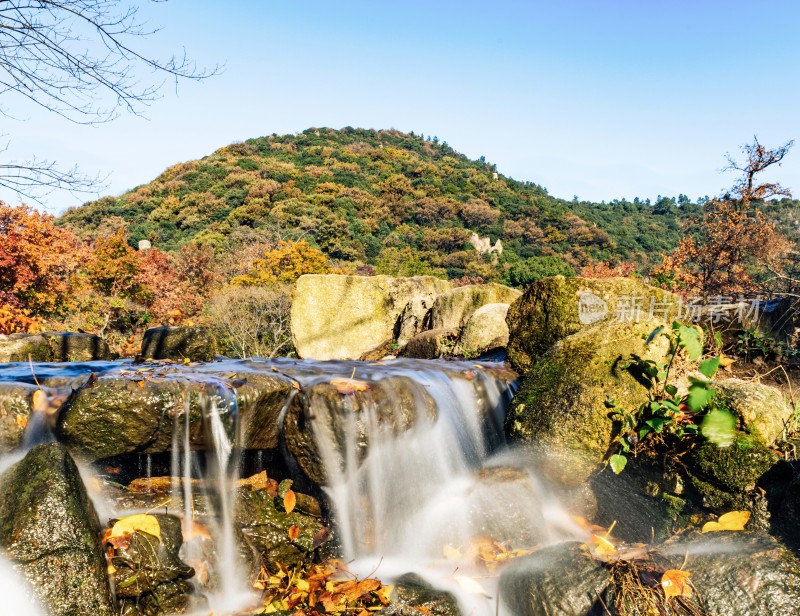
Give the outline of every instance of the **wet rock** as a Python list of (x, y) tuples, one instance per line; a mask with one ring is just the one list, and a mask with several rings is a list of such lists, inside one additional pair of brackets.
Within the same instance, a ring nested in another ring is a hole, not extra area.
[(183, 435), (187, 402), (190, 422), (190, 446), (197, 451), (205, 448), (202, 406), (214, 399), (226, 423), (232, 423), (232, 413), (234, 406), (240, 416), (242, 447), (252, 449), (273, 449), (278, 447), (279, 418), (291, 392), (291, 379), (278, 373), (257, 372), (240, 365), (241, 369), (220, 373), (210, 372), (183, 376), (183, 368), (165, 368), (148, 373), (113, 374), (100, 377), (96, 382), (73, 393), (61, 409), (57, 424), (57, 436), (75, 453), (91, 461), (129, 453), (163, 453), (171, 450), (173, 430), (178, 417), (178, 428)]
[(666, 557), (671, 568), (683, 568), (691, 573), (691, 580), (704, 607), (710, 614), (735, 614), (739, 616), (759, 616), (769, 614), (795, 614), (800, 601), (800, 560), (771, 537), (765, 534), (749, 532), (717, 532), (701, 535), (695, 535), (667, 543), (659, 550), (659, 554)]
[[(284, 511), (281, 497), (270, 494), (268, 490), (243, 490), (238, 491), (236, 503), (236, 518), (244, 535), (257, 550), (265, 566), (272, 571), (277, 571), (277, 563), (286, 566), (293, 566), (308, 560), (313, 552), (327, 540), (327, 534), (322, 531), (325, 527), (320, 518), (296, 509), (289, 514)], [(292, 526), (297, 527), (298, 536), (294, 539), (290, 539), (289, 532)]]
[(499, 303), (492, 303), (480, 307), (473, 313), (462, 330), (456, 349), (454, 354), (470, 357), (474, 357), (487, 350), (504, 347), (508, 344), (509, 334), (506, 319), (509, 304)]
[(389, 276), (348, 276), (332, 275), (302, 275), (296, 283), (291, 312), (291, 327), (295, 349), (299, 357), (310, 359), (356, 359), (388, 339), (393, 339), (398, 320), (408, 304), (415, 299), (429, 303), (436, 296), (451, 289), (450, 282), (431, 277), (394, 278)]
[(781, 392), (773, 387), (754, 382), (735, 379), (727, 379), (715, 382), (716, 397), (717, 403), (732, 411), (739, 419), (745, 431), (760, 439), (767, 445), (773, 444), (783, 433), (786, 423), (793, 414), (793, 410)]
[(432, 616), (462, 616), (454, 596), (447, 592), (436, 589), (416, 574), (406, 574), (397, 580), (393, 591), (390, 597), (391, 604), (380, 613), (389, 616), (418, 616), (422, 614), (428, 614)]
[(411, 339), (401, 352), (401, 356), (422, 359), (437, 359), (446, 355), (452, 355), (455, 347), (458, 336), (458, 329), (433, 329), (420, 333)]
[(599, 322), (561, 340), (531, 368), (514, 400), (506, 418), (506, 431), (512, 440), (535, 443), (561, 453), (550, 469), (570, 484), (580, 483), (588, 478), (595, 466), (607, 456), (618, 428), (609, 417), (610, 410), (605, 403), (610, 397), (623, 408), (632, 410), (647, 400), (647, 390), (623, 366), (632, 354), (662, 362), (668, 350), (666, 338), (658, 338), (646, 348), (644, 343), (648, 334), (658, 326), (659, 322), (621, 323), (613, 320)]
[(459, 329), (464, 327), (472, 315), (480, 308), (488, 304), (509, 304), (516, 300), (523, 294), (519, 291), (496, 283), (489, 283), (480, 285), (469, 285), (458, 287), (438, 296), (434, 302), (426, 321), (426, 329)]
[(597, 616), (604, 614), (601, 598), (610, 581), (609, 572), (600, 562), (591, 557), (585, 547), (576, 542), (568, 542), (541, 549), (532, 554), (516, 559), (502, 571), (499, 584), (500, 599), (514, 616)]
[(0, 335), (0, 362), (18, 362), (31, 360), (37, 362), (74, 362), (100, 360), (106, 360), (111, 358), (111, 352), (106, 342), (95, 334), (50, 331), (39, 334), (22, 334)]
[(75, 464), (62, 445), (53, 443), (33, 447), (22, 461), (12, 467), (0, 477), (0, 545), (28, 580), (38, 601), (54, 616), (74, 616), (86, 614), (111, 616), (114, 612), (104, 558), (99, 545), (99, 524)]
[(628, 278), (587, 279), (556, 276), (540, 280), (528, 286), (522, 296), (511, 304), (507, 317), (509, 329), (509, 358), (516, 369), (525, 372), (531, 370), (537, 361), (558, 341), (598, 322), (622, 320), (632, 322), (656, 319), (669, 322), (677, 316), (679, 300), (676, 295)]
[(21, 444), (25, 427), (32, 411), (31, 404), (33, 393), (38, 388), (34, 385), (14, 382), (6, 383), (0, 382), (0, 452), (9, 452)]
[(193, 595), (194, 588), (192, 584), (185, 580), (176, 580), (158, 585), (154, 590), (136, 598), (121, 598), (119, 602), (119, 610), (120, 616), (159, 616), (179, 614), (194, 613), (207, 607), (204, 598)]
[(141, 358), (154, 360), (168, 359), (181, 361), (187, 359), (194, 361), (212, 361), (217, 353), (217, 344), (211, 328), (196, 326), (192, 327), (184, 326), (176, 327), (164, 326), (147, 329), (142, 340)]
[(777, 463), (779, 458), (758, 439), (742, 433), (738, 433), (732, 445), (721, 449), (707, 440), (691, 451), (687, 461), (686, 470), (691, 486), (701, 495), (703, 506), (717, 513), (722, 513), (734, 509), (746, 509), (752, 511), (758, 517), (765, 505), (756, 489), (761, 477)]
[(129, 545), (115, 549), (112, 563), (115, 569), (113, 579), (116, 597), (134, 598), (156, 591), (157, 587), (163, 584), (179, 580), (187, 580), (194, 576), (194, 570), (180, 559), (179, 551), (183, 542), (180, 519), (170, 515), (154, 514), (160, 525), (161, 538), (136, 530), (132, 535)]

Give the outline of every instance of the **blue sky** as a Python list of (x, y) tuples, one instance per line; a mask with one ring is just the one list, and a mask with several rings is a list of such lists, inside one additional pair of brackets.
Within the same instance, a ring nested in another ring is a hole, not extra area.
[[(164, 88), (163, 97), (146, 110), (146, 119), (129, 115), (95, 128), (71, 125), (52, 115), (26, 108), (23, 122), (5, 120), (4, 129), (11, 141), (6, 158), (41, 157), (109, 176), (105, 194), (116, 194), (151, 180), (173, 163), (204, 156), (231, 142), (272, 133), (292, 133), (312, 126), (390, 128), (434, 135), (471, 157), (485, 156), (505, 174), (542, 185), (558, 197), (596, 200), (686, 194), (693, 198), (718, 193), (734, 179), (721, 173), (725, 155), (756, 136), (769, 147), (800, 137), (800, 44), (800, 1), (611, 0), (544, 2), (379, 2), (352, 2), (171, 0), (165, 3), (144, 3), (143, 14), (162, 31), (146, 41), (145, 50), (158, 56), (184, 48), (201, 65), (225, 64), (225, 72), (207, 81)], [(800, 193), (800, 145), (772, 177)], [(88, 198), (53, 193), (46, 202), (52, 212), (80, 203)], [(16, 203), (16, 195), (0, 193), (0, 199)]]

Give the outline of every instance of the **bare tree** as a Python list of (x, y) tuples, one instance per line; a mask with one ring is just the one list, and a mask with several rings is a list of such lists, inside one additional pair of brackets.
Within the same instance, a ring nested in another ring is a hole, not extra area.
[(207, 308), (212, 323), (217, 332), (223, 352), (227, 355), (239, 358), (257, 356), (273, 358), (279, 355), (290, 355), (293, 350), (290, 326), (291, 287), (282, 285), (271, 286), (229, 287), (218, 292), (212, 299)]
[[(201, 71), (183, 54), (161, 59), (152, 57), (142, 50), (143, 41), (158, 31), (146, 27), (135, 6), (116, 0), (0, 0), (0, 115), (14, 119), (20, 118), (16, 110), (32, 105), (54, 113), (71, 122), (92, 125), (111, 121), (122, 112), (138, 114), (157, 98), (166, 80), (203, 79), (217, 73), (219, 67)], [(97, 188), (100, 178), (84, 175), (75, 168), (62, 169), (52, 161), (35, 159), (0, 164), (0, 185), (28, 198), (37, 199), (55, 189), (66, 189), (76, 192), (88, 192)], [(148, 79), (139, 79), (143, 71), (149, 71)]]

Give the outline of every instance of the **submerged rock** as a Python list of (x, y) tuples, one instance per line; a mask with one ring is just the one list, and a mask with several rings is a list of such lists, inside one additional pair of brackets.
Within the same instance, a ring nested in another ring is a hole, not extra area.
[(100, 360), (106, 360), (111, 358), (111, 352), (106, 342), (97, 335), (85, 333), (61, 332), (48, 331), (41, 334), (20, 334), (0, 335), (0, 362), (19, 362), (31, 360), (37, 362), (74, 362)]
[(358, 359), (366, 352), (394, 337), (399, 318), (410, 302), (431, 303), (434, 297), (451, 289), (450, 282), (426, 276), (404, 278), (380, 276), (310, 275), (300, 276), (296, 284), (291, 311), (291, 328), (295, 348), (299, 357), (310, 359)]
[(62, 445), (53, 443), (33, 447), (22, 461), (12, 467), (0, 477), (0, 546), (29, 581), (37, 600), (54, 616), (75, 616), (87, 614), (99, 616), (114, 614), (105, 561), (99, 545), (99, 523), (75, 464)]
[[(562, 452), (551, 469), (571, 485), (586, 480), (594, 467), (608, 455), (617, 428), (609, 416), (610, 410), (606, 403), (611, 398), (624, 409), (632, 410), (647, 400), (648, 391), (624, 367), (631, 354), (663, 362), (669, 346), (665, 338), (658, 338), (645, 349), (645, 339), (660, 323), (649, 321), (631, 324), (603, 320), (559, 341), (551, 350), (532, 366), (512, 404), (506, 419), (506, 432), (513, 440), (536, 443), (543, 447)], [(566, 459), (570, 462), (569, 468), (562, 465)]]
[(516, 369), (525, 372), (531, 370), (536, 363), (557, 341), (602, 321), (610, 321), (635, 324), (639, 322), (656, 320), (669, 322), (676, 317), (679, 307), (679, 298), (671, 293), (628, 278), (585, 279), (556, 276), (540, 280), (527, 287), (523, 295), (511, 304), (507, 317), (509, 329), (509, 358)]
[(210, 328), (197, 326), (192, 327), (186, 326), (173, 327), (167, 326), (148, 328), (143, 337), (141, 353), (141, 358), (159, 360), (168, 359), (181, 361), (187, 359), (193, 361), (212, 361), (217, 353), (217, 346), (216, 339)]
[(232, 423), (234, 410), (239, 414), (242, 447), (248, 449), (272, 449), (278, 447), (279, 419), (292, 389), (292, 380), (276, 372), (260, 372), (250, 369), (242, 363), (227, 371), (191, 373), (180, 367), (155, 367), (149, 372), (133, 372), (102, 376), (93, 383), (74, 392), (61, 409), (57, 424), (57, 435), (74, 453), (92, 461), (128, 453), (160, 453), (170, 451), (177, 418), (178, 428), (183, 436), (187, 409), (190, 423), (190, 446), (198, 451), (205, 448), (202, 406), (214, 402), (227, 422)]

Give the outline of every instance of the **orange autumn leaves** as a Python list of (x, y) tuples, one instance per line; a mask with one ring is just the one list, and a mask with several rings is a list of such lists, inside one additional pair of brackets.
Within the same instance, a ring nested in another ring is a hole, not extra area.
[(293, 616), (328, 614), (354, 614), (358, 616), (365, 616), (387, 606), (392, 587), (383, 585), (379, 580), (372, 578), (360, 580), (351, 574), (342, 562), (335, 560), (329, 560), (319, 564), (302, 566), (292, 570), (279, 565), (276, 573), (271, 574), (263, 568), (253, 587), (263, 592), (264, 607), (254, 613), (259, 614), (289, 613)]

